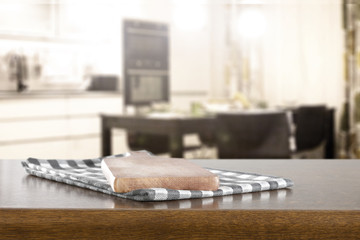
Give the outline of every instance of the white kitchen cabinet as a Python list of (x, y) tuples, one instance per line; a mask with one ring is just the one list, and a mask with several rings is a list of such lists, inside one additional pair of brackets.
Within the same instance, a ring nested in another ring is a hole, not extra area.
[(0, 157), (10, 159), (23, 159), (28, 157), (53, 158), (88, 158), (95, 157), (100, 155), (100, 113), (105, 113), (120, 114), (122, 111), (122, 99), (121, 95), (113, 94), (94, 94), (90, 93), (77, 95), (66, 94), (58, 96), (22, 96), (0, 99)]

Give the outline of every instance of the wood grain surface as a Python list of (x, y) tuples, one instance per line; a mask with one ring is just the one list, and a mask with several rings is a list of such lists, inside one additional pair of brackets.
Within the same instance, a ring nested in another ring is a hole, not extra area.
[(249, 239), (360, 239), (360, 214), (347, 211), (284, 211), (280, 212), (268, 210), (251, 211), (245, 210), (229, 211), (220, 211), (206, 210), (202, 211), (192, 210), (173, 210), (169, 211), (159, 210), (149, 210), (145, 211), (133, 210), (58, 210), (2, 209), (0, 213), (0, 239), (7, 239), (125, 239)]
[(191, 190), (199, 190), (216, 191), (219, 186), (219, 177), (202, 167), (189, 161), (189, 160), (181, 158), (171, 158), (152, 156), (145, 152), (131, 152), (130, 156), (118, 158), (106, 158), (102, 161), (101, 166), (103, 172), (106, 178), (112, 187), (113, 191), (123, 193), (132, 191), (137, 189), (162, 188), (180, 190), (184, 189)]
[(158, 202), (138, 202), (124, 199), (28, 175), (22, 168), (19, 160), (0, 160), (0, 239), (168, 239), (317, 239), (360, 239), (360, 180), (359, 176), (360, 160), (232, 160), (201, 160), (193, 161), (202, 166), (287, 177), (293, 180), (295, 184), (291, 189), (286, 189), (208, 198)]

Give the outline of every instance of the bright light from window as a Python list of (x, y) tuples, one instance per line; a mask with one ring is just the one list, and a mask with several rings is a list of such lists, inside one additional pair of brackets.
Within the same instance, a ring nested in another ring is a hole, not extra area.
[(194, 1), (175, 1), (174, 8), (173, 17), (174, 23), (176, 27), (182, 30), (193, 31), (202, 29), (206, 24), (207, 19), (207, 15), (205, 11), (205, 6), (202, 1), (198, 0), (197, 1), (193, 0)]
[(239, 17), (237, 24), (237, 29), (240, 35), (241, 35), (248, 38), (255, 38), (259, 37), (264, 34), (267, 24), (266, 25), (266, 20), (264, 16), (261, 11), (253, 9), (251, 10), (244, 10)]

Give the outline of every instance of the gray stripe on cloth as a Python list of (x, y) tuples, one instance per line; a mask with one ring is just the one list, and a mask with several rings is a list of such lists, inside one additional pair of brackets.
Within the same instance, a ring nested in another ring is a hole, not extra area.
[(56, 160), (48, 160), (48, 162), (51, 166), (52, 168), (57, 169), (63, 169), (60, 165), (58, 161)]
[(170, 189), (167, 189), (168, 195), (168, 200), (177, 199), (181, 198), (180, 197), (180, 195), (179, 191)]
[(69, 166), (69, 167), (73, 168), (78, 169), (80, 168), (76, 162), (77, 161), (71, 160), (67, 160), (67, 162)]
[(40, 165), (40, 163), (37, 159), (33, 158), (29, 158), (28, 161), (29, 162), (36, 165)]
[(85, 159), (87, 160), (83, 160), (83, 161), (87, 166), (92, 168), (96, 167), (93, 161), (89, 159)]

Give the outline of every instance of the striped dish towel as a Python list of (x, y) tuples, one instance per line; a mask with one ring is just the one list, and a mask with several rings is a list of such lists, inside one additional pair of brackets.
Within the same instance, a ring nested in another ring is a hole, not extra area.
[[(28, 173), (35, 176), (84, 188), (127, 199), (139, 201), (158, 201), (186, 199), (201, 198), (253, 192), (286, 188), (293, 186), (293, 182), (289, 179), (271, 176), (215, 169), (206, 168), (213, 173), (218, 174), (220, 181), (220, 186), (218, 190), (214, 191), (178, 190), (160, 188), (140, 189), (125, 193), (119, 193), (113, 192), (101, 170), (101, 162), (102, 158), (98, 158), (81, 160), (63, 160), (49, 159), (45, 160), (33, 158), (29, 158), (21, 163)], [(122, 157), (129, 156), (130, 153), (115, 155), (109, 157)], [(147, 154), (152, 155), (149, 151)]]

